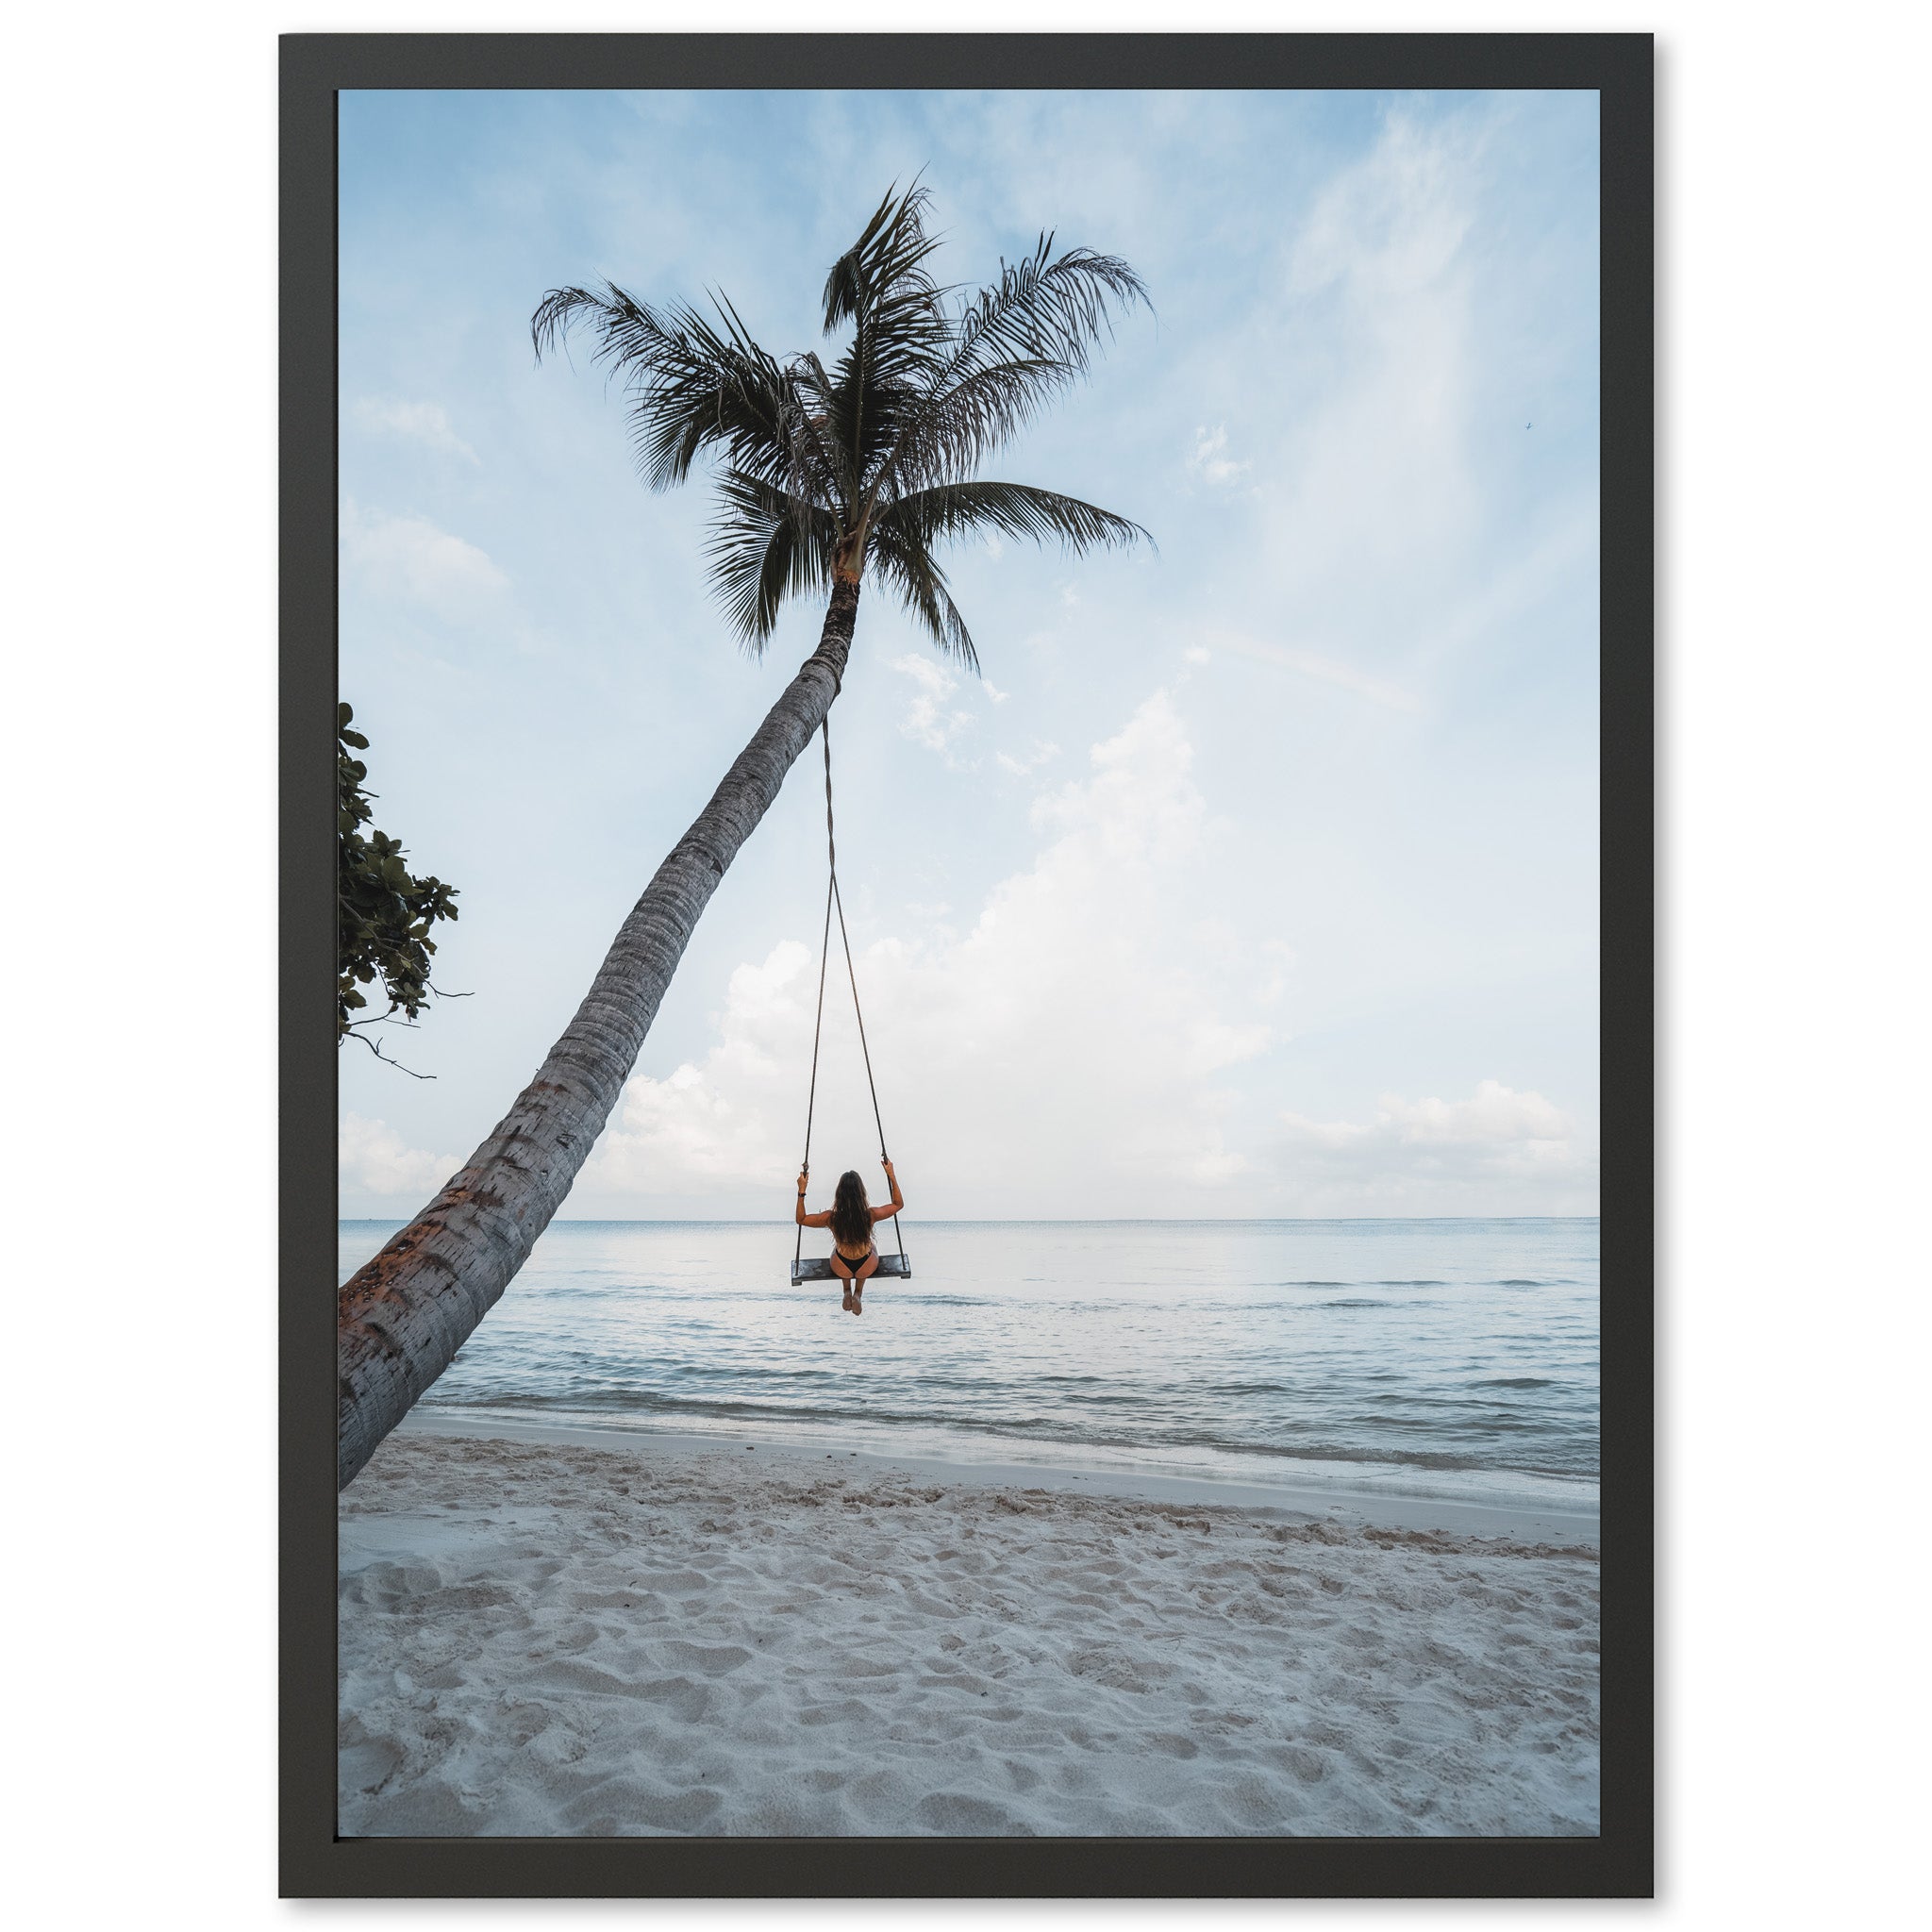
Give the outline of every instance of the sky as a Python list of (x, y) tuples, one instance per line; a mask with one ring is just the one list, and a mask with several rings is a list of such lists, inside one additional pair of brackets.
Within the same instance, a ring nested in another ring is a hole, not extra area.
[[(621, 395), (582, 354), (534, 360), (528, 319), (546, 290), (603, 276), (651, 301), (722, 291), (774, 352), (818, 347), (824, 275), (894, 181), (929, 186), (941, 278), (976, 288), (1048, 231), (1130, 260), (1155, 306), (1126, 316), (1091, 375), (985, 471), (1089, 498), (1146, 526), (1156, 547), (1085, 557), (988, 541), (944, 559), (984, 675), (944, 663), (881, 587), (868, 581), (832, 729), (841, 875), (880, 1106), (913, 1219), (1595, 1213), (1597, 1208), (1598, 164), (1594, 94), (415, 92), (341, 95), (341, 688), (366, 735), (376, 823), (459, 892), (460, 922), (440, 928), (436, 984), (457, 993), (383, 1044), (424, 1080), (341, 1048), (341, 1212), (408, 1216), (491, 1130), (569, 1020), (625, 913), (819, 636), (821, 609), (793, 604), (761, 660), (736, 644), (703, 575), (708, 485), (651, 494), (630, 465)], [(695, 933), (617, 1109), (561, 1210), (566, 1217), (787, 1218), (803, 1142), (825, 873), (823, 768), (814, 746), (725, 876)], [(812, 1165), (824, 1183), (851, 1164), (877, 1189), (877, 1142), (844, 981), (828, 979)]]

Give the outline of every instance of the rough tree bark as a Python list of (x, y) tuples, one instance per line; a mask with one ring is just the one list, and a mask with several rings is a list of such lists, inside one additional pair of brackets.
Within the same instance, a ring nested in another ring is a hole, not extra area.
[(841, 574), (836, 578), (818, 650), (800, 669), (692, 825), (668, 855), (621, 929), (575, 1016), (504, 1120), (430, 1203), (339, 1291), (339, 1489), (347, 1487), (389, 1432), (445, 1368), (524, 1262), (564, 1198), (619, 1097), (694, 926), (724, 874), (777, 794), (787, 773), (824, 719), (843, 676), (858, 600), (858, 582)]

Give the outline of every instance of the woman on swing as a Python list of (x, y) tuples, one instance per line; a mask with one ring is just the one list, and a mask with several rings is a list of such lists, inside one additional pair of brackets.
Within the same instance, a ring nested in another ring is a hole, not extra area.
[(812, 1214), (806, 1210), (807, 1170), (799, 1174), (795, 1220), (800, 1227), (829, 1228), (835, 1244), (829, 1259), (833, 1272), (846, 1286), (841, 1307), (856, 1313), (861, 1310), (863, 1286), (878, 1268), (879, 1258), (873, 1233), (875, 1223), (897, 1216), (905, 1205), (891, 1158), (881, 1159), (891, 1189), (891, 1205), (871, 1208), (863, 1181), (856, 1171), (846, 1171), (838, 1182), (831, 1209)]

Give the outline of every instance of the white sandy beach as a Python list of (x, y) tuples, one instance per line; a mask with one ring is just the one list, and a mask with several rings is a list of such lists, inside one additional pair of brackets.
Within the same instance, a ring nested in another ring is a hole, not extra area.
[(340, 1829), (357, 1834), (849, 1834), (1593, 1833), (1598, 1827), (1598, 1571), (1589, 1541), (1536, 1540), (1538, 1524), (1458, 1522), (1452, 1530), (1402, 1526), (1405, 1515), (1267, 1508), (1085, 1489), (1077, 1478), (993, 1481), (826, 1451), (646, 1437), (549, 1441), (424, 1427), (393, 1435), (342, 1499), (340, 1553)]

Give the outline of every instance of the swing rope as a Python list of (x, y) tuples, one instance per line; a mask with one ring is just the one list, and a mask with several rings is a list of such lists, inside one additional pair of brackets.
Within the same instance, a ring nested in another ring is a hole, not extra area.
[[(828, 887), (818, 991), (803, 1170), (808, 1178), (810, 1140), (815, 1104), (816, 1075), (822, 1036), (824, 997), (829, 952), (829, 933), (833, 913), (837, 911), (870, 1092), (880, 1142), (882, 1162), (889, 1160), (848, 937), (837, 878), (829, 724), (829, 715), (822, 723), (824, 759), (828, 858)], [(906, 1258), (902, 1224), (897, 1215), (892, 1218), (902, 1263)], [(794, 1273), (802, 1254), (803, 1227), (801, 1224), (795, 1244)]]

